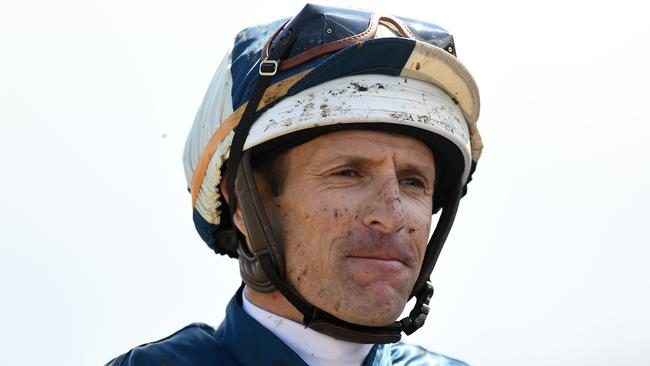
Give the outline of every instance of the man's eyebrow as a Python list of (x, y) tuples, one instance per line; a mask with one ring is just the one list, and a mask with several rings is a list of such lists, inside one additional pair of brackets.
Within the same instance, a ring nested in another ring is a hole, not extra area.
[(356, 155), (352, 156), (348, 155), (344, 155), (336, 157), (327, 160), (326, 164), (336, 164), (356, 166), (367, 164), (375, 165), (379, 164), (384, 160), (380, 159), (374, 159), (370, 157), (365, 157)]
[(413, 163), (404, 163), (399, 165), (401, 166), (397, 169), (400, 171), (412, 172), (416, 172), (424, 174), (428, 172), (430, 169), (435, 175), (435, 166), (433, 166), (431, 170), (428, 165)]
[[(368, 164), (373, 165), (377, 165), (382, 163), (384, 159), (378, 159), (370, 157), (345, 155), (343, 156), (336, 157), (324, 163), (335, 165), (335, 164), (357, 166)], [(409, 162), (404, 163), (400, 163), (396, 170), (400, 172), (408, 172), (419, 173), (425, 175), (430, 172), (435, 174), (435, 167), (428, 168), (430, 167), (428, 165)]]

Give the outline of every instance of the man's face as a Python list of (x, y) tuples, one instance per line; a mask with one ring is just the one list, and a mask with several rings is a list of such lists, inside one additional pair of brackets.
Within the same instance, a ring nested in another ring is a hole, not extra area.
[(274, 197), (262, 183), (261, 194), (277, 235), (285, 247), (285, 258), (288, 281), (307, 301), (349, 322), (375, 326), (389, 324), (400, 315), (419, 273), (422, 263), (430, 227), (435, 168), (432, 153), (426, 145), (415, 139), (401, 135), (361, 130), (350, 130), (330, 133), (293, 148), (281, 156), (287, 174), (281, 194)]

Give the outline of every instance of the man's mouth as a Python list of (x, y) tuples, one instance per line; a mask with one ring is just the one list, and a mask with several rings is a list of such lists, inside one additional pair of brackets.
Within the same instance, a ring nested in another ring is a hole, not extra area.
[(350, 278), (366, 283), (376, 283), (377, 281), (395, 284), (398, 284), (412, 272), (410, 268), (400, 261), (395, 259), (381, 259), (376, 257), (358, 256), (349, 256), (346, 261), (348, 266), (348, 270), (354, 275)]
[(390, 255), (371, 255), (363, 254), (361, 255), (352, 255), (347, 257), (354, 265), (354, 266), (360, 270), (367, 271), (379, 271), (387, 273), (401, 272), (407, 269), (408, 265), (398, 258)]
[(353, 252), (346, 255), (350, 258), (354, 258), (362, 260), (367, 260), (389, 262), (396, 262), (408, 267), (413, 263), (413, 259), (411, 254), (403, 247), (393, 249), (389, 250), (384, 249), (380, 250), (361, 250), (357, 252)]
[(395, 256), (383, 255), (350, 255), (349, 258), (363, 259), (368, 260), (372, 260), (392, 262), (398, 262), (403, 264), (406, 265), (403, 261)]

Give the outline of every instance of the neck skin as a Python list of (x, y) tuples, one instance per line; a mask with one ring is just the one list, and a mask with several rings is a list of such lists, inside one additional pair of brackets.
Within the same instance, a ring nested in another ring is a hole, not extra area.
[(247, 286), (244, 293), (246, 298), (253, 304), (262, 309), (298, 323), (302, 323), (303, 316), (278, 290), (266, 293), (255, 291)]
[[(341, 341), (307, 328), (298, 321), (274, 313), (268, 309), (262, 308), (253, 302), (251, 295), (258, 293), (246, 287), (243, 299), (243, 310), (266, 328), (295, 352), (310, 366), (357, 366), (361, 365), (373, 346), (372, 344), (363, 344)], [(283, 309), (277, 305), (272, 307), (284, 310), (283, 313), (290, 312), (300, 314), (294, 307), (288, 306)]]

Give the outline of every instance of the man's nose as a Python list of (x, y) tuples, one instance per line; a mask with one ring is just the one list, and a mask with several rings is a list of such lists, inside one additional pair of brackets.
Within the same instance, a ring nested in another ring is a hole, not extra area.
[(363, 223), (367, 226), (384, 234), (390, 234), (398, 232), (405, 226), (406, 222), (403, 205), (400, 198), (399, 183), (396, 176), (392, 176), (379, 183), (379, 189), (375, 190), (376, 193), (369, 197), (369, 206), (363, 217)]

